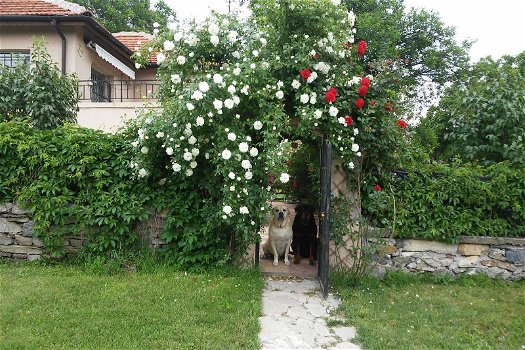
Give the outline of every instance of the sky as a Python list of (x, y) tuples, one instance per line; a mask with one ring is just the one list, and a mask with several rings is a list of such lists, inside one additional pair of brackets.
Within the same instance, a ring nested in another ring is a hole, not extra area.
[[(406, 8), (421, 7), (438, 13), (446, 25), (456, 27), (458, 43), (468, 38), (476, 40), (470, 52), (472, 61), (476, 61), (483, 57), (490, 55), (494, 58), (498, 58), (505, 54), (515, 55), (525, 50), (525, 41), (523, 37), (525, 33), (525, 0), (404, 0)], [(210, 12), (210, 8), (226, 12), (228, 0), (165, 0), (176, 12), (179, 18), (183, 19), (195, 17), (202, 20)]]

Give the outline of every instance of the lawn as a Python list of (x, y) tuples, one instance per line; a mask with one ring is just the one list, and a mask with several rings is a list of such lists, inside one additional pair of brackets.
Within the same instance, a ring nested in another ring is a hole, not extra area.
[(525, 283), (507, 283), (500, 281), (493, 281), (483, 276), (468, 277), (455, 281), (450, 278), (445, 278), (392, 274), (382, 281), (369, 278), (356, 283), (347, 277), (336, 274), (332, 280), (336, 292), (343, 301), (339, 311), (349, 324), (357, 327), (358, 341), (366, 349), (499, 349), (503, 350), (520, 349), (525, 345)]
[(207, 273), (197, 274), (172, 271), (166, 268), (147, 273), (123, 272), (113, 275), (95, 273), (80, 267), (68, 266), (17, 265), (0, 263), (0, 349), (9, 349), (175, 349), (258, 349), (259, 318), (261, 307), (260, 298), (263, 282), (257, 270), (227, 273)]

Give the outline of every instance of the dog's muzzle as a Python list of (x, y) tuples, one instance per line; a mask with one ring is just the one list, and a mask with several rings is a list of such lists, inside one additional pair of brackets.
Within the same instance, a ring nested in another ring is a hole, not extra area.
[(279, 220), (283, 220), (284, 218), (284, 213), (283, 212), (279, 212), (278, 217)]

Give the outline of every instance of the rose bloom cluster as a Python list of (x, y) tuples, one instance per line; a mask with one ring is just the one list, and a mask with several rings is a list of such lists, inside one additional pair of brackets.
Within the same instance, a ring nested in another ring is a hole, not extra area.
[[(364, 151), (359, 142), (365, 128), (365, 116), (376, 109), (368, 97), (374, 92), (375, 77), (364, 72), (360, 61), (366, 58), (367, 43), (363, 40), (355, 41), (355, 16), (336, 0), (330, 10), (334, 23), (323, 37), (294, 34), (286, 55), (278, 54), (282, 47), (271, 46), (278, 41), (273, 25), (240, 24), (235, 18), (218, 15), (198, 24), (182, 25), (171, 23), (166, 31), (159, 35), (155, 44), (139, 55), (145, 57), (155, 52), (163, 85), (161, 93), (164, 110), (158, 116), (145, 116), (133, 143), (136, 153), (130, 164), (138, 178), (156, 177), (158, 172), (164, 174), (158, 184), (186, 182), (197, 185), (208, 177), (220, 178), (220, 186), (213, 190), (220, 192), (221, 201), (216, 214), (223, 220), (237, 220), (241, 223), (252, 222), (255, 215), (262, 218), (268, 196), (267, 177), (280, 162), (278, 149), (282, 133), (294, 118), (300, 122), (294, 132), (304, 138), (315, 138), (322, 134), (332, 142), (338, 155), (351, 170), (354, 166), (354, 160), (362, 156)], [(287, 6), (292, 15), (302, 3), (293, 1), (288, 4), (275, 3), (276, 11), (281, 11), (280, 6)], [(284, 77), (276, 73), (285, 66), (294, 74)], [(284, 106), (292, 101), (295, 115), (289, 115)], [(277, 178), (282, 182), (290, 181), (288, 174), (283, 173)], [(160, 160), (167, 160), (164, 169), (155, 169)]]

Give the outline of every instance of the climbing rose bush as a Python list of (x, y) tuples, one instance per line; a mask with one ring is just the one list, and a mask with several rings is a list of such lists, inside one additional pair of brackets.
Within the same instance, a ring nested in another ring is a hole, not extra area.
[[(355, 46), (354, 30), (355, 16), (336, 1), (297, 0), (284, 2), (272, 0), (255, 0), (250, 3), (252, 15), (242, 23), (235, 17), (216, 14), (201, 23), (170, 23), (151, 44), (135, 54), (139, 59), (156, 52), (162, 86), (161, 94), (162, 112), (150, 112), (132, 127), (136, 137), (132, 144), (137, 153), (129, 163), (139, 181), (150, 181), (165, 187), (170, 198), (164, 202), (170, 209), (169, 225), (163, 237), (175, 245), (174, 251), (182, 263), (195, 262), (210, 264), (225, 263), (244, 252), (247, 244), (256, 240), (259, 224), (265, 220), (272, 182), (270, 178), (283, 184), (290, 180), (283, 163), (283, 150), (289, 137), (317, 143), (321, 135), (333, 144), (347, 171), (363, 164), (363, 157), (374, 158), (382, 149), (391, 148), (395, 137), (385, 136), (395, 133), (397, 119), (388, 115), (389, 111), (378, 107), (390, 102), (391, 96), (383, 96), (382, 79), (366, 68), (366, 43), (363, 39)], [(381, 103), (371, 104), (372, 99)]]

